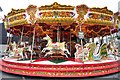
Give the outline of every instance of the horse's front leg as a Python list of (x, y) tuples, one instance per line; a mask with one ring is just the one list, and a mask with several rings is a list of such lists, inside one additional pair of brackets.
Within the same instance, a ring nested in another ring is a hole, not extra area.
[(118, 55), (114, 54), (114, 59), (117, 60), (117, 56)]
[(52, 55), (54, 53), (50, 52), (48, 52), (43, 56), (46, 57), (48, 55)]
[(42, 48), (44, 49), (40, 52), (45, 52), (46, 50), (46, 48)]
[(65, 49), (66, 52), (67, 50), (67, 55), (68, 53), (71, 57), (70, 51), (69, 53), (68, 49)]
[(43, 56), (45, 57), (49, 54), (47, 53)]
[(61, 54), (61, 55), (65, 55), (66, 57), (67, 58), (68, 58), (67, 53), (66, 55), (63, 51)]
[(74, 54), (76, 59), (77, 57), (78, 59), (78, 52), (75, 52)]
[(64, 55), (68, 58), (68, 57), (65, 53)]
[(24, 57), (23, 52), (20, 54), (22, 59), (24, 59)]
[(28, 59), (28, 54), (27, 50), (23, 50), (23, 54), (25, 57), (25, 59)]

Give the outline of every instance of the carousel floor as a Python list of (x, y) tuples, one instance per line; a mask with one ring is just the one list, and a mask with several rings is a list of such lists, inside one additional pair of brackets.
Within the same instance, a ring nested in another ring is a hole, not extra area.
[(115, 60), (108, 60), (96, 61), (92, 61), (84, 62), (84, 63), (80, 61), (81, 62), (75, 62), (75, 60), (73, 59), (67, 59), (64, 61), (59, 63), (51, 62), (50, 59), (44, 58), (40, 58), (36, 60), (33, 60), (32, 64), (30, 61), (31, 60), (21, 61), (16, 60), (18, 59), (10, 58), (5, 58), (5, 59), (3, 58), (0, 62), (1, 68), (0, 66), (0, 70), (2, 70), (4, 72), (15, 74), (30, 76), (45, 77), (83, 77), (100, 76), (105, 75), (113, 73), (120, 72), (120, 61), (119, 59)]
[(57, 63), (57, 64), (53, 62), (51, 62), (49, 58), (41, 58), (34, 60), (32, 60), (32, 63), (29, 61), (31, 60), (25, 60), (19, 61), (18, 59), (12, 58), (4, 58), (6, 59), (2, 58), (3, 61), (5, 61), (17, 63), (24, 63), (37, 64), (40, 64), (47, 65), (45, 64), (50, 65), (70, 65), (74, 64), (72, 65), (81, 64), (97, 64), (101, 63), (114, 62), (119, 60), (119, 58), (118, 58), (115, 60), (108, 60), (94, 61), (88, 61), (83, 63), (82, 61), (77, 62), (73, 59), (75, 58), (70, 58), (66, 59), (68, 58), (64, 59), (67, 60), (65, 62)]

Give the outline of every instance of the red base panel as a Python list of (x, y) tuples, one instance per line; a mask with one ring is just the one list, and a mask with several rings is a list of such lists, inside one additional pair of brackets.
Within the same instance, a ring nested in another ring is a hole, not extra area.
[(65, 65), (57, 64), (58, 65), (50, 64), (40, 64), (24, 63), (20, 63), (7, 61), (4, 59), (3, 58), (0, 62), (1, 68), (0, 66), (0, 70), (4, 71), (4, 72), (16, 74), (30, 76), (51, 77), (83, 77), (98, 76), (109, 74), (113, 73), (118, 72), (120, 71), (120, 60), (117, 61), (107, 62), (95, 64), (63, 64)]

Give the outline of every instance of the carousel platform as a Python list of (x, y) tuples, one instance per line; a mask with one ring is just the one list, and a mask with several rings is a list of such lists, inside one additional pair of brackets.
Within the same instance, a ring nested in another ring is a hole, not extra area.
[(33, 60), (32, 64), (30, 61), (31, 60), (21, 61), (16, 60), (18, 59), (10, 58), (5, 58), (4, 60), (4, 58), (0, 60), (0, 66), (1, 64), (0, 70), (1, 70), (8, 73), (23, 75), (29, 76), (46, 77), (85, 77), (98, 76), (105, 75), (118, 72), (120, 71), (120, 62), (119, 58), (118, 60), (112, 60), (96, 61), (92, 61), (84, 62), (84, 63), (80, 61), (76, 63), (74, 59), (67, 59), (61, 62), (57, 63), (53, 62), (49, 59), (45, 58), (41, 58), (36, 60)]

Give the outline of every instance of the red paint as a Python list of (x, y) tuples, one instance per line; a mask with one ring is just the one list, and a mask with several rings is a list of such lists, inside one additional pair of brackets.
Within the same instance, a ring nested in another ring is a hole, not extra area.
[[(16, 74), (23, 75), (32, 76), (36, 76), (51, 77), (84, 77), (97, 76), (104, 75), (112, 73), (119, 72), (120, 70), (120, 64), (118, 64), (120, 61), (120, 60), (112, 62), (108, 62), (95, 64), (73, 64), (59, 65), (49, 64), (51, 65), (47, 64), (39, 64), (23, 63), (19, 63), (13, 62), (2, 60), (1, 59), (0, 64), (3, 67), (1, 68), (0, 66), (0, 70), (4, 71), (5, 72)], [(86, 74), (87, 71), (88, 73), (90, 72), (94, 72), (92, 71), (96, 72), (94, 71), (100, 71), (95, 73), (90, 74)], [(37, 60), (39, 61), (43, 60), (41, 59)], [(37, 74), (38, 71), (41, 74)], [(102, 71), (106, 71), (107, 72), (102, 72)], [(45, 60), (45, 59), (46, 58), (42, 59)], [(78, 73), (82, 72), (81, 73), (81, 74)], [(10, 71), (13, 70), (15, 71)], [(29, 75), (28, 73), (29, 71)], [(84, 72), (85, 74), (83, 74)], [(101, 67), (102, 66), (104, 67)], [(20, 71), (22, 72), (19, 72)], [(65, 75), (62, 75), (63, 74)]]

